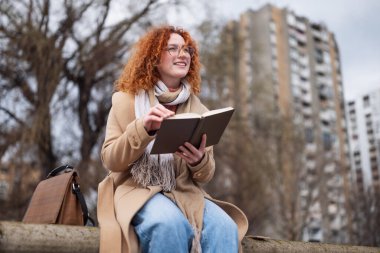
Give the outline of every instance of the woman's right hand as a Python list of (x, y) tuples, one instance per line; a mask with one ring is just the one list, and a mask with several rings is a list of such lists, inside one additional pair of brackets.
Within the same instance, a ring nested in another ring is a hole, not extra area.
[(164, 119), (174, 115), (175, 113), (172, 111), (166, 108), (162, 105), (158, 104), (153, 107), (151, 107), (149, 111), (143, 118), (143, 125), (147, 132), (158, 130), (160, 128), (161, 124)]

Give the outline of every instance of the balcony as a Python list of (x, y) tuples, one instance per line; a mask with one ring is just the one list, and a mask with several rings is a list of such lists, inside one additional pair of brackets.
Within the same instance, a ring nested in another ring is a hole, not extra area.
[(292, 37), (289, 37), (289, 43), (290, 47), (294, 47), (293, 48), (297, 47), (297, 41), (294, 37), (290, 36)]
[(342, 227), (341, 220), (338, 215), (330, 224), (330, 229), (335, 230), (341, 230)]
[(314, 30), (313, 28), (312, 32), (313, 36), (321, 40), (323, 39), (322, 34), (323, 33), (319, 30)]
[(320, 112), (320, 117), (321, 121), (325, 122), (329, 122), (331, 119), (331, 115), (328, 110), (325, 110)]
[(304, 115), (312, 116), (312, 108), (311, 107), (307, 107), (305, 108), (304, 106), (303, 110), (302, 110)]
[(335, 204), (329, 204), (328, 207), (328, 213), (331, 214), (337, 214), (338, 210), (337, 205)]
[(315, 169), (316, 167), (316, 162), (313, 160), (308, 160), (306, 163), (307, 168), (310, 169)]
[(308, 79), (310, 76), (310, 71), (307, 67), (306, 69), (302, 69), (300, 72), (300, 76), (305, 79)]
[(296, 29), (305, 33), (306, 32), (306, 28), (307, 28), (305, 23), (298, 20), (295, 22), (295, 27), (298, 28)]
[(309, 65), (309, 60), (307, 56), (306, 55), (301, 57), (300, 56), (299, 61), (302, 65), (307, 66)]
[(315, 71), (318, 73), (331, 73), (331, 68), (326, 64), (317, 64), (315, 67)]
[(294, 14), (290, 13), (287, 15), (287, 22), (289, 26), (295, 26), (296, 22), (296, 18), (295, 18)]
[(311, 94), (307, 93), (309, 94), (304, 94), (306, 95), (302, 96), (302, 100), (304, 107), (306, 106), (310, 106), (312, 102), (312, 98)]
[(276, 30), (276, 25), (272, 20), (270, 23), (270, 30), (273, 32), (277, 31)]
[(324, 172), (329, 174), (333, 174), (335, 170), (335, 165), (332, 163), (329, 164), (324, 167)]
[(298, 41), (305, 44), (307, 43), (307, 39), (306, 35), (298, 32), (296, 34), (297, 41)]

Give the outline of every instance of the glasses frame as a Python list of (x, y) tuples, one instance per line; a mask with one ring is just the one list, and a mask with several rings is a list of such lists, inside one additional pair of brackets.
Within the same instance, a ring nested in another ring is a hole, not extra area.
[[(184, 45), (180, 47), (177, 45), (171, 45), (166, 48), (166, 50), (171, 56), (175, 57), (179, 56), (182, 51), (183, 51), (184, 54), (188, 54), (190, 57), (191, 59), (194, 56), (195, 50), (194, 48), (190, 46)], [(184, 49), (188, 49), (187, 51)], [(175, 49), (175, 53), (174, 51)]]

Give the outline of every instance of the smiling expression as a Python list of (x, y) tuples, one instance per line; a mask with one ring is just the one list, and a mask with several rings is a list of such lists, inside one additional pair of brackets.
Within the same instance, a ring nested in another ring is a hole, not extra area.
[[(190, 67), (191, 59), (190, 55), (184, 52), (184, 50), (179, 50), (179, 53), (173, 56), (166, 50), (164, 50), (161, 55), (160, 63), (158, 64), (157, 68), (160, 75), (160, 79), (164, 82), (167, 87), (171, 88), (175, 88), (179, 87), (180, 82), (182, 78), (186, 76), (188, 72)], [(173, 47), (182, 48), (185, 44), (183, 37), (176, 33), (172, 33), (167, 43), (167, 48)]]

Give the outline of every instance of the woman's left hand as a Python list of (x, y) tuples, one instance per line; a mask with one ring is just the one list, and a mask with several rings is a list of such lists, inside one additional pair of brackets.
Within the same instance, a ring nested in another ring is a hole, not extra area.
[(194, 166), (195, 166), (200, 163), (203, 158), (205, 153), (206, 143), (207, 138), (206, 134), (203, 134), (201, 143), (199, 149), (198, 149), (191, 144), (192, 143), (187, 142), (186, 141), (184, 145), (179, 147), (179, 151), (176, 152), (176, 154), (186, 161), (189, 165)]

